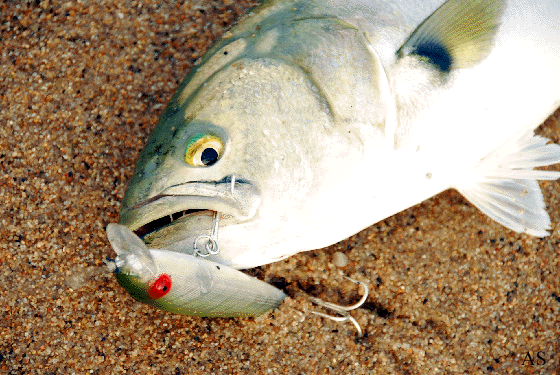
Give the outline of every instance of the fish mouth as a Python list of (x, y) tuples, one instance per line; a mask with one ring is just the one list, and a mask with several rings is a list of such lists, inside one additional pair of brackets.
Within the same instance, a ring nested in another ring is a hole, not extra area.
[(175, 212), (166, 216), (161, 217), (150, 222), (138, 228), (133, 231), (138, 237), (142, 238), (147, 235), (160, 229), (178, 220), (186, 219), (186, 218), (197, 213), (208, 213), (213, 214), (214, 211), (205, 209), (188, 209), (176, 212)]
[(228, 176), (219, 181), (195, 181), (169, 186), (159, 193), (130, 206), (126, 205), (126, 197), (120, 213), (119, 223), (126, 226), (137, 235), (145, 240), (153, 234), (173, 225), (187, 222), (206, 217), (211, 218), (217, 211), (220, 215), (233, 219), (238, 222), (249, 220), (255, 215), (261, 201), (261, 197), (259, 189), (249, 181), (232, 176)]

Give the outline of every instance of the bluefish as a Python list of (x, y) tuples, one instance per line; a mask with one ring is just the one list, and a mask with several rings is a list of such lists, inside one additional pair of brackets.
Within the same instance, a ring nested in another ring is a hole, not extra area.
[(484, 213), (511, 230), (546, 237), (551, 224), (537, 180), (557, 180), (560, 173), (534, 169), (560, 162), (560, 147), (533, 132), (560, 104), (560, 2), (556, 0), (448, 0), (272, 0), (257, 8), (226, 33), (189, 73), (166, 109), (141, 154), (122, 203), (119, 224), (110, 224), (107, 230), (112, 245), (118, 255), (115, 260), (117, 280), (138, 300), (171, 312), (202, 316), (255, 316), (279, 305), (286, 295), (272, 286), (236, 270), (274, 262), (299, 252), (326, 247), (449, 188), (455, 188)]

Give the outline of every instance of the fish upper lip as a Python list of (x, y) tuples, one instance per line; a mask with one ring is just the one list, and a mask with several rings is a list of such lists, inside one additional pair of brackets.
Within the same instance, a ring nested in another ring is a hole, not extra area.
[(127, 226), (130, 230), (135, 231), (147, 224), (166, 216), (172, 215), (182, 211), (193, 210), (197, 211), (204, 210), (216, 211), (231, 215), (241, 220), (247, 220), (255, 215), (261, 200), (260, 191), (255, 185), (245, 179), (235, 178), (232, 186), (232, 177), (229, 176), (219, 181), (194, 181), (170, 186), (158, 193), (130, 207), (123, 207), (120, 213), (119, 223)]

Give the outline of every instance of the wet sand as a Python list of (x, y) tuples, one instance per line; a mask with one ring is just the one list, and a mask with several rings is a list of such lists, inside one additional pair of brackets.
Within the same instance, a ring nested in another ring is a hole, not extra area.
[[(557, 181), (541, 183), (552, 221), (552, 235), (543, 239), (517, 234), (490, 220), (454, 191), (446, 192), (383, 221), (327, 249), (305, 253), (249, 272), (284, 288), (289, 295), (277, 311), (252, 319), (216, 319), (176, 316), (135, 302), (109, 274), (96, 274), (104, 258), (115, 256), (106, 239), (104, 227), (118, 218), (119, 206), (139, 152), (172, 94), (195, 61), (228, 26), (251, 6), (249, 1), (201, 1), (164, 3), (159, 1), (54, 1), (1, 2), (0, 12), (0, 374), (30, 374), (242, 374), (560, 374), (560, 273), (558, 250), (560, 222), (560, 187)], [(347, 305), (360, 299), (359, 289), (341, 276), (345, 275), (368, 284), (371, 292), (364, 306), (352, 312), (366, 334), (359, 340), (351, 323), (338, 323), (310, 314), (319, 309), (309, 301), (308, 295)], [(559, 112), (537, 131), (559, 143)], [(346, 255), (349, 263), (341, 269), (334, 265), (337, 251)]]

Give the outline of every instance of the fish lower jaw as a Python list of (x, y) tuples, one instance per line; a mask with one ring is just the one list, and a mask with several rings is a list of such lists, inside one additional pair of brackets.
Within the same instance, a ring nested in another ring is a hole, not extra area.
[(196, 250), (194, 245), (198, 236), (217, 238), (217, 232), (219, 227), (233, 225), (243, 221), (245, 218), (241, 217), (235, 208), (227, 206), (223, 204), (209, 204), (204, 208), (205, 205), (201, 204), (200, 206), (190, 205), (187, 207), (178, 207), (177, 210), (162, 212), (150, 221), (145, 223), (138, 227), (132, 228), (127, 225), (150, 248), (166, 249), (172, 247), (176, 247), (179, 243), (183, 252), (191, 254)]
[(212, 216), (215, 211), (207, 209), (186, 209), (165, 215), (148, 223), (141, 226), (133, 231), (137, 236), (141, 237), (141, 238), (150, 233), (155, 232), (164, 227), (178, 220), (185, 219), (194, 215), (205, 215)]

